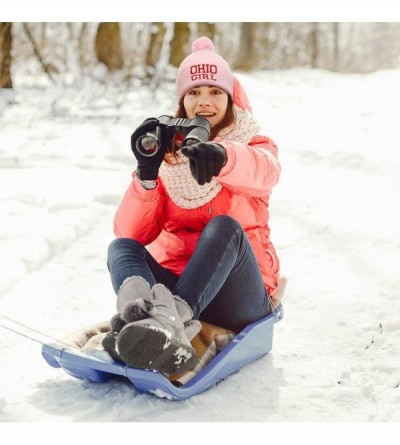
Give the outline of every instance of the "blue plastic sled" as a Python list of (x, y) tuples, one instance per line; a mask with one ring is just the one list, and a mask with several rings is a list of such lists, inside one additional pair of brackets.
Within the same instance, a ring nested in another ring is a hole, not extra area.
[(273, 313), (256, 322), (249, 325), (243, 330), (202, 370), (186, 384), (179, 387), (172, 384), (164, 375), (159, 372), (134, 368), (122, 363), (112, 360), (106, 352), (97, 350), (83, 353), (78, 350), (66, 348), (55, 344), (43, 344), (42, 349), (42, 354), (47, 363), (51, 366), (57, 368), (61, 367), (69, 374), (77, 378), (92, 382), (104, 382), (115, 376), (126, 376), (138, 390), (153, 394), (159, 397), (174, 400), (183, 400), (200, 393), (220, 381), (224, 379), (247, 364), (266, 354), (272, 349), (273, 327), (275, 323), (282, 319), (283, 315), (281, 304)]

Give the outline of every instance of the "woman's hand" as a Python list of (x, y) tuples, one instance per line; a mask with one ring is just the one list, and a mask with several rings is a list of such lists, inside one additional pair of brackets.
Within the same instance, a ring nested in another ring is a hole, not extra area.
[(153, 132), (157, 127), (159, 123), (158, 118), (149, 118), (144, 121), (134, 132), (131, 137), (131, 148), (137, 160), (137, 168), (136, 173), (140, 180), (157, 180), (159, 168), (162, 162), (168, 145), (171, 141), (171, 135), (166, 134), (165, 128), (161, 131), (160, 150), (152, 156), (145, 156), (141, 154), (137, 147), (137, 142), (139, 138), (149, 132)]
[(184, 155), (190, 159), (190, 169), (193, 176), (200, 185), (210, 182), (214, 176), (218, 176), (222, 168), (226, 162), (226, 150), (219, 144), (211, 142), (203, 142), (188, 146), (184, 146), (181, 150)]

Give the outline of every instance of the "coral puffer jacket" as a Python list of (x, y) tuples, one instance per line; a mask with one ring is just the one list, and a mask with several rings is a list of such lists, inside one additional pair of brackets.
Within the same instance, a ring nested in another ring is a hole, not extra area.
[[(157, 178), (157, 188), (146, 191), (141, 185), (134, 171), (133, 180), (125, 194), (115, 216), (114, 231), (117, 237), (131, 238), (148, 247), (149, 251), (159, 263), (177, 275), (182, 273), (194, 251), (201, 233), (208, 222), (217, 215), (228, 215), (239, 222), (248, 236), (259, 265), (265, 286), (271, 297), (275, 292), (279, 279), (279, 261), (270, 239), (270, 230), (268, 225), (269, 215), (268, 207), (271, 190), (277, 184), (280, 173), (280, 165), (277, 158), (277, 147), (273, 141), (267, 137), (256, 135), (246, 144), (229, 140), (217, 140), (226, 150), (227, 162), (216, 179), (222, 188), (212, 200), (201, 206), (193, 209), (184, 209), (175, 204), (169, 196), (161, 178)], [(234, 104), (244, 109), (250, 109), (247, 98), (240, 85), (235, 80)]]

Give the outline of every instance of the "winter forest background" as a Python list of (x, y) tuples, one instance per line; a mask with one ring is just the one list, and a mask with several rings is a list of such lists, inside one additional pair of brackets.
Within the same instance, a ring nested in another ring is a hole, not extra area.
[(400, 23), (308, 22), (276, 23), (238, 22), (232, 23), (146, 22), (136, 23), (112, 22), (90, 23), (11, 23), (1, 22), (0, 27), (0, 87), (13, 87), (12, 68), (25, 67), (26, 74), (44, 73), (51, 82), (75, 82), (84, 75), (104, 78), (99, 70), (107, 70), (120, 85), (130, 86), (134, 82), (147, 83), (171, 77), (175, 74), (169, 68), (179, 66), (180, 61), (190, 52), (193, 39), (204, 34), (214, 40), (216, 48), (230, 64), (234, 71), (243, 71), (287, 69), (299, 67), (314, 68), (345, 73), (367, 73), (382, 69), (392, 69), (400, 66)]

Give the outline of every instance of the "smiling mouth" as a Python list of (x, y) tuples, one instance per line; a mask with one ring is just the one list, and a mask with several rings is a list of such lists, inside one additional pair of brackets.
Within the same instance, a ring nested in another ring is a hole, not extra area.
[(212, 117), (216, 115), (216, 113), (202, 112), (198, 112), (200, 113), (196, 113), (196, 116), (199, 117), (203, 117), (207, 118), (208, 117)]

